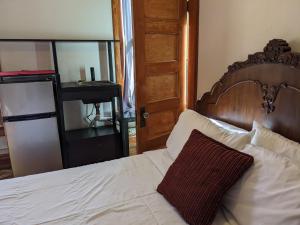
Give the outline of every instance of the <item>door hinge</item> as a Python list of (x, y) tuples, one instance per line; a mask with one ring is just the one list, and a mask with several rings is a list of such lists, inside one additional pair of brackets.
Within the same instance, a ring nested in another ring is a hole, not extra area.
[(189, 5), (190, 7), (189, 1), (186, 1), (186, 9), (188, 13), (189, 11)]

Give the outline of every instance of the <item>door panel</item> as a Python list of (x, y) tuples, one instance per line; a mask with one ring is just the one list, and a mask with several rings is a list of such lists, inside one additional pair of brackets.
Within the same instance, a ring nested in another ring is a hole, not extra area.
[(160, 148), (165, 146), (166, 140), (174, 126), (180, 113), (184, 109), (183, 98), (184, 82), (183, 78), (185, 70), (185, 56), (184, 58), (186, 19), (187, 14), (186, 5), (186, 0), (133, 0), (134, 24), (135, 48), (136, 72), (136, 87), (137, 123), (137, 132), (138, 152), (141, 153), (145, 151)]
[(152, 113), (147, 122), (148, 122), (148, 126), (151, 126), (151, 129), (148, 129), (148, 140), (152, 140), (163, 135), (168, 135), (169, 133), (172, 129), (176, 122), (177, 113), (176, 110), (169, 110), (165, 111), (157, 112)]
[(146, 91), (147, 101), (148, 102), (154, 102), (160, 100), (164, 100), (172, 98), (176, 98), (178, 95), (177, 78), (177, 74), (168, 74), (164, 75), (157, 75), (147, 76), (146, 86), (148, 87)]
[(149, 34), (147, 35), (146, 36), (145, 45), (146, 49), (145, 50), (146, 62), (162, 62), (167, 61), (165, 62), (176, 60), (178, 59), (178, 44), (177, 35), (166, 35), (168, 34), (161, 35), (153, 34)]
[(178, 73), (179, 70), (178, 69), (179, 66), (177, 61), (173, 61), (171, 62), (158, 63), (154, 64), (155, 63), (150, 64), (146, 64), (145, 69), (146, 70), (145, 72), (147, 75), (156, 74), (176, 73)]
[(179, 17), (179, 1), (181, 0), (163, 0), (165, 1), (159, 0), (141, 0), (145, 2), (144, 7), (145, 12), (145, 16), (146, 18), (165, 19), (172, 19), (177, 20)]
[(153, 33), (158, 32), (162, 34), (177, 34), (178, 30), (178, 23), (173, 21), (163, 21), (165, 22), (157, 21), (152, 21), (150, 22), (146, 22), (145, 25), (145, 29), (146, 33)]

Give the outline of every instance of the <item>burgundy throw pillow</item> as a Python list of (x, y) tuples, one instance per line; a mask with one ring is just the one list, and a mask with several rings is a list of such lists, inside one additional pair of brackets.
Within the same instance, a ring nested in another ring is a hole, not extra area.
[(253, 157), (228, 147), (206, 136), (197, 130), (193, 130), (187, 142), (178, 157), (168, 170), (162, 182), (158, 186), (157, 191), (163, 195), (178, 211), (187, 222), (192, 225), (210, 225), (213, 221), (220, 205), (224, 194), (231, 188), (253, 163)]

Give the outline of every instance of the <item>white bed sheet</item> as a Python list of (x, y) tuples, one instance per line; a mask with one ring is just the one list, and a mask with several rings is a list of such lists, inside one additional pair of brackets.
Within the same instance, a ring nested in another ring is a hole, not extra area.
[[(65, 170), (7, 180), (0, 181), (0, 224), (29, 225), (41, 224), (56, 225), (73, 225), (94, 224), (113, 225), (117, 224), (128, 225), (153, 225), (157, 224), (162, 225), (181, 225), (186, 224), (175, 210), (156, 190), (164, 175), (173, 161), (164, 150), (157, 150), (140, 155), (113, 161)], [(219, 212), (213, 225), (230, 225), (234, 224), (225, 219), (222, 212)]]

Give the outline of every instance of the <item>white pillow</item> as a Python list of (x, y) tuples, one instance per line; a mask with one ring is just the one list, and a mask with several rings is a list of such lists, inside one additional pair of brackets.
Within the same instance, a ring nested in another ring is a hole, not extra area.
[(210, 121), (219, 126), (227, 130), (239, 133), (249, 133), (249, 131), (243, 129), (235, 126), (231, 124), (227, 123), (223, 121), (218, 120), (210, 118), (208, 118)]
[(237, 220), (238, 224), (247, 225), (300, 225), (300, 170), (287, 158), (277, 154), (267, 149), (251, 145), (247, 145), (243, 152), (252, 155), (254, 158), (254, 164), (244, 175), (239, 182), (235, 184), (223, 198), (223, 205), (233, 216)]
[(295, 142), (280, 135), (264, 127), (255, 121), (254, 120), (253, 126), (253, 130), (255, 130), (255, 133), (251, 141), (251, 144), (259, 146), (270, 150), (275, 152), (288, 158), (300, 168), (300, 144)]
[(209, 137), (214, 139), (221, 143), (222, 143), (232, 148), (239, 150), (244, 149), (245, 145), (250, 143), (251, 139), (251, 132), (244, 133), (240, 133), (229, 131), (218, 126), (211, 122), (207, 117), (203, 116), (196, 112), (191, 110), (187, 110), (181, 114), (177, 123), (171, 133), (168, 139), (166, 144), (167, 146), (167, 150), (171, 157), (175, 160), (181, 151), (183, 147), (187, 141), (191, 133), (194, 129), (198, 130)]

